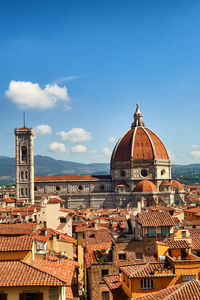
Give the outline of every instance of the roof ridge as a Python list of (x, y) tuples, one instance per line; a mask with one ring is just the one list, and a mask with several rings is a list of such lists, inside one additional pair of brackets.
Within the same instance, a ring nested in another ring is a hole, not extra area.
[[(62, 282), (62, 284), (63, 282), (66, 287), (67, 285), (67, 283), (56, 276), (51, 274), (46, 271), (42, 270), (39, 268), (30, 264), (30, 263), (23, 261), (19, 261), (22, 263), (26, 265), (27, 265), (32, 268), (48, 275), (55, 278), (56, 279)], [(34, 261), (33, 262), (34, 264)]]
[(133, 272), (132, 272), (131, 276), (137, 272), (139, 272), (143, 270), (144, 268), (150, 264), (150, 262), (149, 262), (145, 264)]
[(166, 297), (162, 299), (165, 300), (170, 300), (171, 296), (175, 295), (177, 293), (181, 291), (179, 290), (181, 290), (192, 281), (187, 281), (189, 282), (186, 282), (181, 286), (169, 295)]

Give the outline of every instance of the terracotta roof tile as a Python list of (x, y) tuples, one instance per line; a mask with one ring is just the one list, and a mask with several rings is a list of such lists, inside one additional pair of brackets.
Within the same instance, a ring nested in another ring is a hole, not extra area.
[(11, 236), (18, 235), (30, 235), (36, 225), (35, 223), (19, 223), (15, 224), (0, 224), (0, 235), (3, 236), (7, 235)]
[(59, 261), (39, 260), (34, 260), (30, 265), (42, 271), (52, 275), (59, 279), (60, 280), (64, 281), (68, 286), (71, 286), (73, 276), (75, 268), (79, 267), (78, 266), (78, 264), (76, 261), (65, 259), (64, 259), (59, 262)]
[(79, 181), (77, 180), (84, 181), (99, 181), (103, 179), (110, 179), (110, 176), (108, 175), (97, 175), (92, 176), (88, 175), (76, 175), (72, 176), (35, 176), (34, 179), (36, 182), (39, 181)]
[(49, 238), (49, 236), (37, 235), (33, 235), (33, 237), (32, 238), (38, 241), (47, 242)]
[(169, 159), (169, 157), (165, 147), (161, 140), (160, 140), (156, 134), (155, 134), (150, 130), (146, 128), (146, 130), (150, 136), (153, 142), (156, 154), (156, 158), (159, 159)]
[(200, 251), (200, 233), (193, 233), (190, 235), (192, 242), (192, 250)]
[(159, 273), (154, 274), (154, 270), (157, 270), (164, 269), (164, 263), (143, 263), (139, 264), (135, 264), (128, 266), (120, 267), (121, 270), (130, 278), (134, 278), (153, 277), (172, 277), (176, 276), (175, 274), (167, 273)]
[(24, 236), (4, 237), (0, 237), (0, 252), (9, 251), (28, 251), (32, 250), (32, 247), (33, 241), (31, 236), (26, 236), (26, 235)]
[(65, 200), (58, 198), (51, 198), (48, 200), (48, 204), (61, 203), (65, 203)]
[(103, 278), (110, 290), (114, 290), (120, 288), (122, 284), (121, 281), (121, 279), (120, 274), (115, 274), (117, 275), (107, 275), (103, 277)]
[(94, 252), (86, 252), (84, 255), (86, 267), (89, 268), (90, 268), (92, 263), (96, 263), (97, 262), (96, 259)]
[[(67, 234), (61, 232), (53, 229), (52, 228), (48, 228), (47, 230), (47, 234), (48, 236), (55, 235), (60, 235), (60, 239), (61, 241), (70, 243), (77, 244), (77, 241), (73, 238)], [(59, 242), (59, 239), (58, 240)]]
[(179, 182), (175, 180), (172, 179), (172, 185), (173, 189), (183, 190), (182, 191), (184, 190), (184, 186)]
[(157, 188), (151, 181), (147, 180), (143, 180), (139, 182), (136, 186), (134, 190), (134, 192), (152, 193), (158, 193), (158, 189)]
[(189, 281), (187, 282), (171, 286), (165, 289), (163, 289), (157, 292), (151, 293), (147, 295), (141, 296), (134, 299), (136, 300), (183, 300), (181, 299), (188, 300), (195, 300), (200, 299), (200, 282), (198, 281)]
[(85, 232), (85, 236), (86, 244), (89, 245), (105, 243), (111, 243), (111, 234), (107, 231), (94, 231), (90, 230), (92, 231), (87, 231)]
[(139, 217), (139, 219), (143, 227), (161, 226), (174, 226), (175, 224), (171, 216), (168, 211), (166, 212), (160, 212), (154, 211), (156, 212), (142, 212)]
[(168, 241), (164, 241), (163, 244), (165, 244), (169, 246), (169, 249), (182, 249), (186, 248), (189, 249), (190, 247), (190, 246), (186, 240), (166, 240)]
[(1, 261), (0, 264), (0, 286), (3, 287), (27, 286), (64, 286), (65, 282), (60, 280), (54, 276), (51, 275), (46, 272), (44, 272), (28, 264), (20, 261)]

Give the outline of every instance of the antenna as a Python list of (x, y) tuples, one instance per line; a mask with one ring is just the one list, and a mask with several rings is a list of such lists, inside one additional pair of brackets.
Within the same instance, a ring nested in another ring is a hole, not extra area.
[(23, 112), (23, 117), (24, 129), (26, 127), (25, 124), (25, 112)]

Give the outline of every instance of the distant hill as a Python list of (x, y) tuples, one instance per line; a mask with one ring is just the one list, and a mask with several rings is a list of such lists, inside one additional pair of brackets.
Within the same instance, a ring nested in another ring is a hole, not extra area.
[[(35, 176), (62, 175), (81, 175), (86, 174), (84, 175), (97, 174), (95, 175), (109, 174), (109, 170), (110, 166), (108, 163), (99, 163), (85, 164), (67, 161), (57, 160), (47, 156), (42, 156), (38, 155), (34, 157), (35, 169)], [(15, 183), (15, 158), (11, 158), (0, 156), (0, 184), (11, 184)]]
[[(86, 164), (67, 161), (57, 160), (47, 156), (43, 156), (37, 155), (35, 158), (35, 176), (60, 175), (87, 175), (94, 174), (98, 175), (109, 174), (110, 170), (110, 164), (106, 163), (98, 163)], [(172, 177), (186, 184), (200, 183), (200, 164), (192, 164), (188, 165), (172, 165)], [(0, 184), (15, 184), (15, 158), (11, 158), (3, 156), (0, 156)]]

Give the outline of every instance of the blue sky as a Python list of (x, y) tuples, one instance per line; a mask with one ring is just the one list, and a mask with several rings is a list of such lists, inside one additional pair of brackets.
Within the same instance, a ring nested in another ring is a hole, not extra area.
[(46, 155), (61, 159), (86, 163), (97, 162), (109, 162), (111, 152), (117, 140), (130, 127), (137, 102), (139, 102), (145, 124), (160, 137), (171, 154), (174, 162), (178, 164), (200, 163), (200, 117), (200, 1), (157, 0), (91, 1), (86, 0), (8, 1), (1, 0), (0, 5), (0, 96), (1, 103), (0, 134), (1, 141), (0, 155), (15, 157), (13, 128), (22, 126), (23, 112), (26, 111), (26, 126), (36, 128), (35, 154)]

